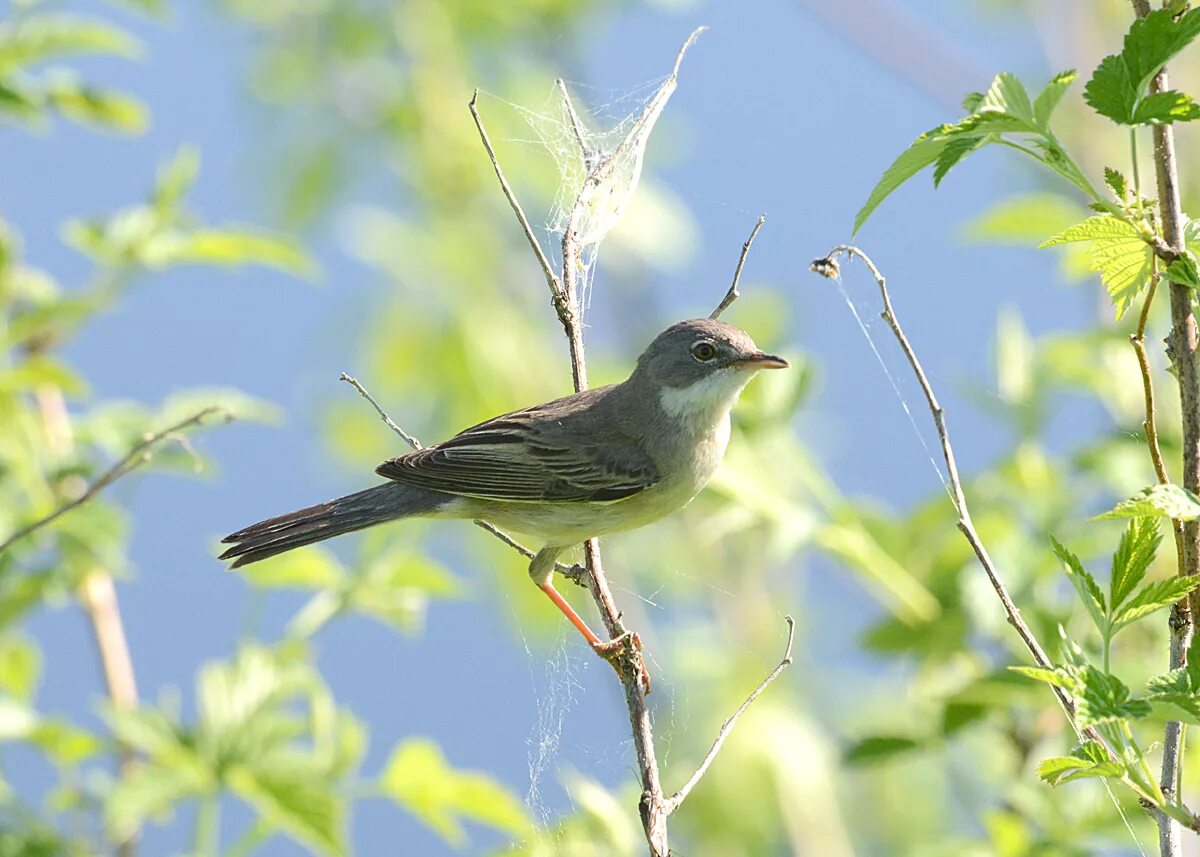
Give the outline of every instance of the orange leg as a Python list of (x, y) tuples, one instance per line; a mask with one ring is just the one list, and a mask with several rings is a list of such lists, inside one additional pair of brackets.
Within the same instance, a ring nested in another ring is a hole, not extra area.
[(601, 647), (603, 643), (571, 606), (554, 587), (551, 580), (537, 582), (538, 586), (593, 647)]
[[(547, 547), (539, 551), (530, 565), (530, 576), (536, 584), (581, 634), (599, 656), (610, 662), (620, 675), (621, 669), (616, 659), (629, 643), (637, 652), (641, 651), (641, 641), (637, 634), (629, 632), (614, 640), (602, 641), (555, 588), (553, 584), (554, 561), (562, 548)], [(640, 679), (646, 692), (650, 692), (650, 679), (644, 663), (639, 657), (636, 662), (640, 665)]]

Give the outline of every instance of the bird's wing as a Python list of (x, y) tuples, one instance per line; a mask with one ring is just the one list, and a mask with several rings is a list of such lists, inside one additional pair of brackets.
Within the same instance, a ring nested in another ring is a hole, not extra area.
[[(625, 434), (605, 437), (594, 421), (585, 435), (578, 407), (564, 407), (577, 397), (571, 397), (492, 419), (464, 431), (441, 444), (386, 461), (375, 470), (380, 475), (393, 480), (451, 494), (508, 501), (612, 501), (627, 498), (660, 481), (655, 464), (640, 446)], [(600, 427), (609, 423), (598, 420)]]

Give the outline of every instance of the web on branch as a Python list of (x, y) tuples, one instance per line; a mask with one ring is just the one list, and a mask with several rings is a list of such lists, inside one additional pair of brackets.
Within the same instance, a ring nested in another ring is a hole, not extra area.
[(643, 169), (645, 152), (651, 133), (676, 87), (681, 59), (704, 28), (694, 31), (679, 51), (671, 74), (617, 93), (556, 80), (548, 99), (536, 110), (509, 103), (524, 118), (555, 163), (559, 177), (556, 195), (545, 225), (547, 233), (560, 239), (570, 230), (575, 235), (580, 257), (578, 276), (577, 310), (582, 313), (589, 305), (592, 279), (599, 246), (621, 217), (637, 189)]

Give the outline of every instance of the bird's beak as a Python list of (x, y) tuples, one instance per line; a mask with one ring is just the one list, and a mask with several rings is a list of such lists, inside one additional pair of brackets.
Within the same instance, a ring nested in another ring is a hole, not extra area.
[(761, 352), (754, 352), (743, 357), (735, 361), (735, 365), (758, 369), (776, 369), (789, 368), (789, 363), (781, 357)]

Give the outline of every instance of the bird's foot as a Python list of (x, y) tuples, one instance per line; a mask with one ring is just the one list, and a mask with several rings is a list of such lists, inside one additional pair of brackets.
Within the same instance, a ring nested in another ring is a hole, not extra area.
[(583, 565), (576, 563), (562, 573), (564, 577), (579, 586), (584, 588), (588, 587), (589, 570)]
[(593, 644), (593, 648), (597, 655), (610, 663), (622, 679), (627, 673), (636, 675), (645, 693), (651, 693), (651, 680), (642, 654), (642, 643), (638, 633), (627, 631), (614, 639)]

